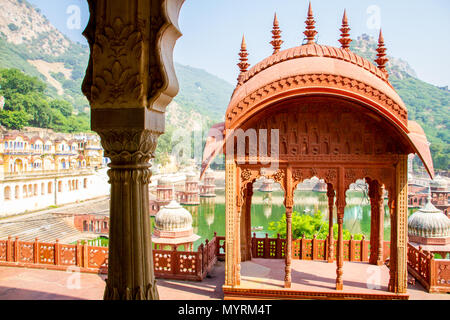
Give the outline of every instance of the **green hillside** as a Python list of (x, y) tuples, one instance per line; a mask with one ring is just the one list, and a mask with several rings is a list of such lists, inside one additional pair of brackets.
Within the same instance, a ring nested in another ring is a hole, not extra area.
[(175, 63), (175, 67), (180, 86), (180, 91), (174, 100), (184, 108), (186, 112), (194, 111), (215, 121), (222, 121), (234, 88), (231, 84), (203, 70)]
[[(41, 122), (57, 130), (76, 130), (89, 124), (89, 103), (80, 90), (89, 55), (88, 47), (71, 41), (57, 30), (50, 23), (40, 12), (25, 1), (9, 0), (1, 0), (15, 16), (14, 21), (0, 21), (0, 69), (16, 68), (30, 76), (36, 77), (45, 84), (43, 91), (33, 95), (29, 91), (23, 101), (18, 98), (17, 93), (11, 92), (4, 94), (6, 99), (5, 110), (12, 112), (30, 112), (27, 106), (32, 102), (54, 118), (43, 119)], [(416, 74), (406, 61), (393, 57), (389, 57), (388, 69), (391, 82), (407, 105), (410, 119), (418, 121), (423, 127), (430, 141), (435, 168), (448, 170), (449, 142), (449, 130), (448, 126), (450, 114), (449, 104), (450, 92), (419, 80)], [(222, 121), (233, 90), (233, 85), (203, 70), (175, 63), (175, 68), (180, 85), (180, 91), (167, 113), (168, 132), (172, 132), (174, 127), (201, 122), (204, 128), (214, 122)], [(352, 41), (351, 49), (356, 53), (372, 61), (375, 59), (377, 43), (371, 36), (363, 35)], [(72, 107), (64, 106), (64, 110), (72, 110), (73, 114), (69, 115), (70, 119), (64, 122), (55, 107), (54, 99), (60, 105), (62, 100), (67, 101)], [(11, 126), (13, 113), (1, 115)], [(19, 106), (11, 106), (15, 98)], [(32, 108), (33, 112), (39, 115), (38, 109)]]
[[(450, 118), (450, 91), (427, 83), (418, 79), (416, 73), (406, 61), (393, 57), (389, 57), (390, 61), (388, 62), (387, 69), (390, 75), (390, 81), (408, 108), (408, 116), (410, 120), (417, 121), (423, 128), (431, 145), (430, 147), (432, 154), (434, 165), (436, 169), (449, 170), (450, 140), (449, 128)], [(352, 51), (372, 61), (376, 58), (376, 53), (377, 43), (375, 39), (366, 35), (362, 35), (352, 42), (351, 47)]]

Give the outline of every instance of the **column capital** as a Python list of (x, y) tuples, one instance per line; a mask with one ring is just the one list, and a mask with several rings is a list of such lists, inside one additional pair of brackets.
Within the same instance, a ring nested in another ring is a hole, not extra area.
[(106, 129), (96, 130), (101, 138), (101, 142), (105, 152), (105, 156), (111, 159), (110, 167), (120, 169), (120, 168), (141, 169), (150, 167), (149, 160), (154, 158), (154, 154), (157, 144), (157, 140), (161, 133), (145, 129), (124, 129), (118, 128), (116, 129)]

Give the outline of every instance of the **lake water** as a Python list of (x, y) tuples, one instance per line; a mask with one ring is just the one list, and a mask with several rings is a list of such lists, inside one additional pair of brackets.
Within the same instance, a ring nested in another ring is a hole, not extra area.
[[(194, 232), (202, 237), (195, 244), (195, 248), (206, 240), (204, 239), (212, 239), (215, 231), (220, 236), (225, 236), (225, 199), (223, 190), (216, 190), (217, 197), (213, 198), (201, 198), (201, 204), (198, 206), (185, 206), (186, 209), (190, 211), (193, 217), (193, 222)], [(283, 191), (274, 191), (270, 193), (257, 191), (255, 190), (252, 198), (251, 219), (252, 227), (262, 227), (263, 230), (253, 231), (257, 237), (264, 237), (267, 232), (271, 238), (277, 235), (268, 230), (269, 223), (273, 221), (279, 221), (281, 217), (285, 214), (285, 209), (283, 203)], [(353, 191), (347, 191), (347, 205), (345, 209), (344, 222), (344, 228), (348, 230), (353, 234), (364, 234), (368, 240), (370, 237), (370, 205), (368, 197), (363, 192)], [(294, 211), (306, 214), (312, 214), (320, 210), (324, 216), (324, 220), (328, 221), (328, 200), (325, 192), (306, 191), (296, 190), (294, 197)], [(390, 219), (387, 205), (387, 200), (385, 200), (384, 236), (385, 240), (389, 240), (390, 236)], [(336, 209), (334, 209), (334, 220), (336, 224)]]

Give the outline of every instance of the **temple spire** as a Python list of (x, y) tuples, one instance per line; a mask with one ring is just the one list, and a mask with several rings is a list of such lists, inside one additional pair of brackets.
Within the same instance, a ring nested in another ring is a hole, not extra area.
[(309, 2), (309, 6), (307, 20), (305, 21), (306, 25), (306, 30), (304, 31), (304, 35), (305, 35), (307, 40), (308, 40), (307, 44), (310, 44), (315, 43), (315, 36), (316, 36), (318, 32), (315, 29), (315, 22), (312, 9), (311, 2)]
[(243, 35), (241, 46), (241, 49), (239, 54), (240, 60), (241, 61), (237, 64), (240, 70), (240, 73), (238, 78), (238, 82), (241, 83), (241, 80), (243, 73), (247, 72), (250, 65), (248, 62), (248, 56), (245, 38), (245, 35)]
[(347, 17), (346, 10), (344, 10), (344, 13), (342, 21), (342, 28), (339, 30), (342, 32), (339, 41), (341, 44), (341, 48), (345, 50), (349, 50), (350, 46), (350, 44), (352, 41), (350, 37), (349, 31), (351, 30), (348, 23), (348, 19)]
[(281, 39), (281, 32), (282, 32), (279, 27), (279, 23), (277, 18), (277, 14), (275, 13), (272, 32), (273, 36), (272, 35), (273, 40), (270, 42), (272, 45), (274, 50), (273, 54), (275, 54), (279, 52), (284, 41), (282, 40)]
[(388, 77), (388, 73), (386, 69), (386, 64), (389, 60), (386, 56), (386, 50), (387, 50), (384, 43), (384, 39), (381, 28), (380, 31), (378, 43), (377, 53), (377, 58), (375, 61), (378, 65), (378, 67), (381, 71), (385, 73), (386, 77)]

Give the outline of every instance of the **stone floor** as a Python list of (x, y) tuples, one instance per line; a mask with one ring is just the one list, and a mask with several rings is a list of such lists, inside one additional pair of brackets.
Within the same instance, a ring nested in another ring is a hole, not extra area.
[[(77, 300), (81, 299), (94, 300), (102, 299), (104, 287), (104, 276), (95, 274), (78, 274), (59, 271), (6, 267), (0, 267), (0, 300)], [(223, 299), (222, 286), (224, 282), (224, 263), (219, 261), (215, 268), (203, 282), (193, 282), (157, 279), (158, 287), (161, 300), (192, 300)], [(293, 260), (292, 290), (334, 290), (335, 272), (335, 264), (318, 261), (307, 261)], [(242, 285), (258, 288), (282, 288), (284, 276), (284, 260), (276, 260), (254, 259), (253, 261), (243, 263), (241, 268), (242, 278)], [(371, 291), (367, 286), (367, 280), (372, 279), (368, 283), (374, 283), (373, 279), (378, 279), (377, 267), (359, 263), (353, 263), (345, 262), (344, 267), (344, 290), (367, 292)], [(450, 300), (450, 294), (428, 294), (416, 280), (416, 286), (409, 285), (408, 291), (411, 299)], [(381, 290), (386, 290), (388, 272), (387, 267), (383, 266), (379, 269), (381, 278)]]

